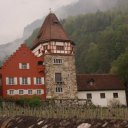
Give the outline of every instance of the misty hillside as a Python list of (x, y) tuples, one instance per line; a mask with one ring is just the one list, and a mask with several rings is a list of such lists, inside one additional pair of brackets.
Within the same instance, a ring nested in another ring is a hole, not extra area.
[[(59, 18), (63, 18), (66, 17), (74, 15), (73, 16), (80, 14), (85, 14), (91, 12), (96, 12), (98, 10), (106, 10), (114, 7), (120, 4), (120, 1), (125, 1), (123, 0), (106, 0), (108, 1), (104, 0), (93, 0), (93, 3), (92, 1), (84, 0), (79, 0), (79, 1), (73, 4), (63, 7), (59, 9), (55, 12)], [(23, 37), (21, 39), (17, 39), (13, 42), (6, 44), (0, 45), (0, 61), (3, 61), (4, 57), (5, 58), (14, 52), (20, 45), (22, 43), (30, 36), (35, 29), (40, 27), (43, 21), (43, 17), (42, 19), (35, 20), (35, 21), (24, 28), (24, 30)], [(28, 42), (29, 46), (31, 46), (31, 42), (30, 44), (29, 41), (33, 41), (34, 37), (34, 35), (31, 39), (30, 37)], [(35, 36), (36, 36), (37, 31), (34, 32)], [(76, 30), (78, 29), (74, 30), (74, 31), (78, 31)], [(125, 3), (124, 5), (126, 5)]]
[[(111, 66), (114, 60), (115, 61), (122, 54), (126, 51), (128, 50), (128, 6), (125, 5), (127, 4), (128, 5), (128, 2), (125, 0), (124, 3), (118, 3), (118, 7), (113, 9), (110, 11), (106, 11), (104, 12), (98, 11), (95, 13), (86, 14), (82, 14), (78, 16), (73, 16), (61, 21), (65, 29), (69, 35), (72, 40), (76, 43), (76, 60), (77, 72), (82, 73), (106, 73), (110, 72)], [(27, 44), (31, 47), (32, 46), (32, 42), (35, 38), (36, 37), (39, 30), (39, 28), (34, 31), (34, 32), (31, 37), (30, 37), (26, 40)]]

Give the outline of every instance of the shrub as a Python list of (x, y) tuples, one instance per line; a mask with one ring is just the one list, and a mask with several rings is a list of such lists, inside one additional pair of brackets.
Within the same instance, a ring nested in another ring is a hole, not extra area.
[(28, 100), (30, 101), (28, 103), (30, 107), (39, 107), (41, 105), (41, 101), (39, 97), (34, 97)]

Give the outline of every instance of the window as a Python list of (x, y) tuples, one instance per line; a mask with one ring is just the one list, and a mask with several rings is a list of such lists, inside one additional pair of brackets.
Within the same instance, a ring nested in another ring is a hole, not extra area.
[(113, 93), (113, 98), (118, 98), (118, 93)]
[(44, 77), (34, 77), (34, 83), (35, 85), (39, 85), (44, 84)]
[(37, 90), (37, 94), (40, 95), (41, 95), (41, 90)]
[(38, 61), (37, 65), (38, 64), (39, 65), (43, 65), (43, 61)]
[(6, 85), (17, 85), (17, 77), (6, 77)]
[(56, 87), (56, 92), (63, 92), (63, 91), (62, 87)]
[(30, 85), (31, 84), (31, 80), (30, 77), (20, 77), (20, 84), (23, 85)]
[(12, 77), (7, 78), (9, 79), (9, 84), (14, 84), (14, 78)]
[(14, 95), (14, 90), (8, 90), (8, 94), (10, 95)]
[(62, 81), (61, 73), (55, 73), (55, 82), (57, 83), (61, 83)]
[(19, 90), (19, 94), (22, 95), (24, 94), (24, 90)]
[(36, 80), (36, 84), (42, 84), (41, 77), (37, 77)]
[(53, 63), (56, 64), (62, 64), (63, 60), (61, 59), (54, 59)]
[(64, 46), (56, 46), (56, 50), (64, 50)]
[(101, 99), (105, 98), (105, 93), (100, 93), (100, 98), (103, 98)]
[(28, 90), (28, 94), (31, 95), (32, 94), (32, 90)]
[(92, 94), (90, 93), (87, 94), (87, 99), (92, 99)]
[(43, 46), (45, 51), (46, 50), (48, 49), (48, 45), (45, 45)]
[(19, 69), (29, 69), (29, 63), (19, 63)]

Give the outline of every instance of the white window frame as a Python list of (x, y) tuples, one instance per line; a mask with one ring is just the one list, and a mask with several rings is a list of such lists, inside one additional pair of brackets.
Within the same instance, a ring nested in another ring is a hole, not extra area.
[[(7, 94), (10, 95), (15, 95), (15, 90), (13, 89), (9, 89), (11, 90), (7, 90)], [(12, 94), (12, 92), (13, 92), (13, 93)]]
[(19, 63), (19, 69), (30, 69), (30, 64), (28, 63)]
[[(31, 83), (31, 78), (29, 77), (20, 77), (20, 85), (30, 85)], [(25, 81), (25, 79), (26, 79), (26, 80)]]
[[(33, 95), (33, 91), (34, 90), (31, 89), (27, 90), (28, 92), (27, 94), (29, 95)], [(31, 92), (30, 94), (29, 92), (30, 90)]]
[[(17, 77), (6, 77), (6, 85), (17, 85)], [(11, 81), (11, 82), (10, 83), (10, 81)]]
[[(37, 89), (36, 92), (37, 95), (42, 95), (42, 90), (41, 89)], [(40, 93), (39, 94), (39, 92), (40, 92)]]
[[(24, 91), (25, 90), (20, 89), (18, 94), (20, 95), (24, 95)], [(20, 91), (23, 91), (23, 93), (20, 94)]]
[[(44, 85), (44, 77), (34, 77), (34, 85)], [(40, 81), (40, 83), (38, 79), (42, 80)]]

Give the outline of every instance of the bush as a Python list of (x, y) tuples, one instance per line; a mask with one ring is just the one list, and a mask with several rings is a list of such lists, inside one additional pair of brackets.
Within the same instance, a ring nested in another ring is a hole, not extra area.
[(41, 101), (39, 97), (35, 97), (31, 98), (23, 98), (16, 100), (16, 105), (19, 105), (23, 107), (27, 106), (32, 107), (37, 107), (41, 105)]
[(24, 106), (28, 106), (28, 101), (30, 100), (26, 98), (23, 98), (16, 100), (16, 103), (15, 101), (16, 105), (18, 105), (24, 107)]
[(35, 98), (31, 98), (28, 103), (30, 107), (39, 107), (41, 105), (41, 101), (39, 97), (33, 97)]

